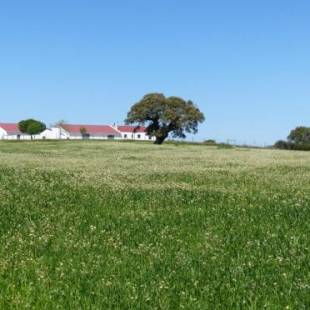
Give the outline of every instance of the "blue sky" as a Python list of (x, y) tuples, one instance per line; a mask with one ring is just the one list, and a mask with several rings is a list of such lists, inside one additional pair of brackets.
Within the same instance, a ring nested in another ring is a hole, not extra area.
[(151, 92), (164, 92), (167, 96), (174, 95), (193, 100), (205, 114), (206, 120), (195, 139), (215, 138), (222, 141), (229, 139), (242, 143), (269, 144), (278, 139), (286, 137), (290, 129), (298, 125), (310, 125), (310, 0), (270, 0), (251, 1), (245, 0), (204, 1), (200, 0), (159, 0), (155, 1), (139, 0), (88, 0), (18, 1), (0, 1), (0, 121), (18, 121), (23, 118), (34, 117), (43, 120), (48, 124), (61, 119), (71, 122), (96, 123), (111, 123), (123, 121), (129, 108), (145, 94)]

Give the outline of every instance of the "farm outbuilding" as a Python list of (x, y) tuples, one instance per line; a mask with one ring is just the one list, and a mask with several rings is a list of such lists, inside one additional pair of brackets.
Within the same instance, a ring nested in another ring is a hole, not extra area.
[(121, 133), (122, 137), (122, 139), (127, 140), (154, 140), (154, 138), (146, 134), (146, 128), (142, 126), (134, 126), (124, 125), (121, 125), (116, 127), (116, 129)]
[(66, 124), (59, 126), (59, 128), (62, 138), (69, 139), (121, 139), (122, 137), (120, 133), (111, 126), (107, 125), (94, 125), (74, 124)]
[[(146, 134), (146, 127), (140, 126), (136, 126), (122, 125), (118, 126), (106, 125), (97, 125), (75, 124), (63, 124), (52, 128), (48, 128), (38, 135), (33, 135), (32, 139), (39, 140), (45, 139), (52, 140), (57, 140), (55, 139), (66, 140), (91, 139), (104, 140), (109, 139), (147, 141), (153, 141), (155, 138)], [(30, 140), (31, 136), (27, 134), (21, 133), (16, 123), (0, 123), (0, 139), (13, 140)]]
[(21, 133), (18, 127), (18, 124), (12, 123), (0, 123), (0, 139), (11, 140), (30, 140), (31, 138), (31, 136), (27, 134)]
[[(46, 139), (50, 140), (61, 139), (62, 137), (60, 128), (54, 127), (52, 128), (48, 128), (40, 134), (39, 135), (35, 135), (34, 139)], [(67, 138), (64, 135), (63, 139)]]

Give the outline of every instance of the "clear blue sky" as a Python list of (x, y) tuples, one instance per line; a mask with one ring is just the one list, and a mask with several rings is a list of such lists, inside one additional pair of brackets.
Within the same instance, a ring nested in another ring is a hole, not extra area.
[(148, 92), (161, 92), (193, 100), (205, 114), (206, 120), (195, 139), (214, 138), (224, 141), (228, 139), (257, 144), (272, 143), (278, 139), (286, 137), (290, 129), (298, 125), (310, 125), (310, 0), (261, 0), (257, 1), (241, 0), (210, 1), (206, 0), (129, 0), (55, 0), (51, 1), (11, 0), (0, 2), (0, 121), (18, 121), (23, 118), (32, 117), (42, 119), (48, 124), (61, 119), (71, 122), (96, 123), (111, 123), (123, 121), (130, 106)]

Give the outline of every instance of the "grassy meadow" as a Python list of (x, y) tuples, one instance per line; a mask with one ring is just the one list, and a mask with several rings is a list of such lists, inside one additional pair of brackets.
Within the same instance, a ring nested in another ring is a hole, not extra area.
[(207, 146), (166, 144), (161, 146), (143, 143), (78, 141), (45, 142), (0, 142), (0, 309), (263, 309), (310, 309), (310, 153), (289, 151), (238, 149), (219, 149)]

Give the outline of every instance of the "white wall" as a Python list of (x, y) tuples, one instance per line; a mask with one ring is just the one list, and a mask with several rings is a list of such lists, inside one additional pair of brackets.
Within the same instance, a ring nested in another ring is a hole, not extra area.
[(30, 140), (31, 138), (31, 136), (23, 134), (17, 135), (18, 134), (13, 134), (13, 135), (6, 133), (8, 132), (1, 127), (0, 128), (0, 139), (3, 140)]
[[(120, 137), (115, 136), (114, 138), (109, 138), (106, 136), (101, 136), (95, 135), (97, 136), (90, 136), (89, 138), (85, 138), (85, 140), (119, 140), (122, 138)], [(69, 136), (68, 139), (73, 140), (81, 140), (83, 139), (82, 136), (78, 135), (79, 136)]]
[[(78, 134), (79, 135), (72, 135), (64, 129), (62, 128), (51, 128), (55, 133), (53, 134), (57, 136), (56, 137), (56, 139), (63, 139), (68, 140), (66, 139), (75, 140), (83, 140), (82, 135)], [(104, 140), (111, 139), (106, 136), (107, 135), (101, 136), (97, 135), (95, 136), (91, 136), (87, 139), (92, 140)], [(117, 140), (122, 138), (120, 137), (115, 136), (114, 139)], [(51, 139), (55, 139), (55, 138), (51, 138)], [(87, 140), (86, 138), (85, 140)]]
[(54, 127), (54, 128), (47, 129), (40, 134), (35, 136), (35, 139), (55, 139), (61, 139), (61, 132), (60, 128), (58, 128)]
[(31, 136), (29, 135), (19, 134), (21, 135), (7, 135), (3, 136), (3, 138), (1, 139), (8, 140), (31, 140)]
[(31, 140), (31, 136), (29, 135), (21, 134), (19, 135), (7, 135), (6, 138), (8, 140)]
[(4, 139), (7, 134), (7, 133), (4, 129), (0, 127), (0, 139)]
[(122, 138), (122, 139), (127, 140), (137, 140), (150, 141), (154, 141), (155, 139), (155, 137), (151, 137), (151, 140), (150, 138), (147, 134), (143, 132), (141, 133), (123, 132), (121, 132)]
[[(67, 131), (62, 128), (56, 127), (52, 127), (54, 128), (47, 129), (39, 135), (34, 135), (33, 138), (37, 140), (48, 139), (54, 140), (57, 139), (65, 140), (69, 139), (76, 140), (81, 140), (83, 136), (79, 135), (75, 136), (71, 136)], [(114, 140), (119, 140), (123, 139), (126, 140), (149, 141), (153, 141), (156, 139), (153, 137), (149, 140), (149, 136), (144, 133), (120, 132), (121, 137), (114, 136)], [(7, 135), (7, 133), (4, 129), (0, 127), (0, 139), (13, 140), (18, 140), (17, 135)], [(92, 140), (105, 140), (110, 139), (106, 136), (90, 136), (89, 139)], [(32, 136), (21, 134), (20, 136), (20, 140), (30, 140)], [(125, 138), (126, 134), (128, 136)]]
[(50, 140), (59, 140), (57, 139), (65, 140), (70, 138), (70, 134), (63, 129), (58, 127), (52, 127), (54, 128), (49, 128), (42, 132), (41, 134), (37, 135), (34, 136), (34, 139), (39, 140), (45, 139)]

